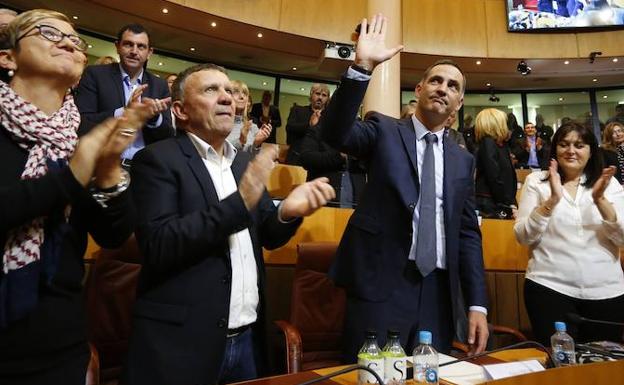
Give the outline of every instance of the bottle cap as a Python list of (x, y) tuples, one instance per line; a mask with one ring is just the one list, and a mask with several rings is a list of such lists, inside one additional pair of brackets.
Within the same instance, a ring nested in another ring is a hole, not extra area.
[(566, 325), (564, 322), (558, 321), (554, 323), (556, 331), (560, 332), (564, 332), (567, 330)]
[(431, 332), (427, 331), (420, 331), (419, 334), (419, 342), (422, 344), (431, 344), (432, 340), (432, 336)]
[(377, 334), (376, 330), (370, 329), (368, 330), (367, 330), (365, 334), (367, 339), (370, 338), (377, 338)]
[(398, 338), (400, 335), (400, 331), (393, 329), (389, 329), (387, 332), (387, 336), (389, 339), (392, 338)]

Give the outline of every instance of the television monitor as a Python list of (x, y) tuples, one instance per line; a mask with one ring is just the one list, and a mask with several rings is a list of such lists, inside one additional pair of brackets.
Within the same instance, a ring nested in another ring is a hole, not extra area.
[(590, 30), (620, 28), (624, 28), (624, 0), (507, 0), (507, 10), (508, 32), (541, 32), (546, 31), (550, 32), (557, 31), (569, 32), (573, 30)]

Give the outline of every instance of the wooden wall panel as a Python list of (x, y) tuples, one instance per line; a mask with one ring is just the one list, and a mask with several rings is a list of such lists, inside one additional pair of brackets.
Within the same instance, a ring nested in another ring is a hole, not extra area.
[(367, 14), (367, 0), (340, 0), (292, 1), (281, 2), (281, 13), (279, 29), (285, 32), (306, 36), (328, 41), (350, 43), (352, 33), (357, 25)]
[(486, 26), (484, 0), (421, 0), (417, 1), (403, 1), (403, 38), (405, 51), (429, 54), (437, 54), (455, 56), (464, 56), (485, 57), (487, 53)]
[(496, 273), (496, 304), (497, 322), (498, 324), (518, 329), (520, 325), (518, 313), (518, 298), (516, 273)]
[(255, 1), (243, 0), (212, 1), (198, 0), (173, 0), (172, 3), (176, 3), (181, 5), (226, 18), (237, 20), (242, 22), (275, 30), (279, 29), (280, 12), (282, 0), (253, 0)]
[(596, 51), (601, 51), (604, 56), (616, 56), (624, 54), (624, 31), (609, 31), (607, 32), (598, 32), (577, 34), (578, 52), (579, 57), (588, 57), (591, 52)]
[(506, 9), (505, 2), (501, 0), (485, 0), (485, 12), (487, 24), (488, 57), (507, 58), (572, 58), (578, 55), (576, 36), (570, 33), (562, 34), (508, 33), (507, 28)]

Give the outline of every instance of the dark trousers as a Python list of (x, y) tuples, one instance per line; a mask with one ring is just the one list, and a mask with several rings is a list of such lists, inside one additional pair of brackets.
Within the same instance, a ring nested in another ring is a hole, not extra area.
[(219, 384), (225, 384), (249, 380), (257, 378), (257, 370), (254, 355), (253, 332), (251, 327), (236, 336), (227, 338), (225, 352), (219, 375)]
[(420, 330), (427, 330), (433, 333), (433, 345), (438, 351), (448, 353), (452, 344), (453, 334), (453, 320), (451, 304), (449, 279), (447, 271), (438, 269), (423, 278), (414, 264), (411, 260), (407, 265), (403, 277), (396, 277), (399, 281), (397, 288), (385, 302), (371, 302), (351, 296), (347, 297), (344, 332), (343, 362), (348, 363), (357, 362), (357, 354), (365, 339), (365, 332), (370, 329), (376, 330), (378, 334), (378, 343), (381, 349), (385, 345), (388, 329), (399, 330), (401, 343), (405, 350), (407, 355), (412, 355), (413, 349), (419, 344), (418, 335)]
[(525, 278), (524, 294), (525, 298), (525, 303), (536, 340), (546, 346), (550, 346), (550, 338), (554, 331), (554, 321), (561, 321), (566, 322), (567, 328), (567, 333), (571, 335), (575, 341), (581, 343), (601, 340), (622, 341), (623, 327), (584, 323), (579, 325), (569, 322), (566, 316), (569, 313), (574, 313), (586, 318), (619, 322), (624, 322), (624, 295), (613, 298), (601, 300), (582, 300), (562, 294), (530, 280)]

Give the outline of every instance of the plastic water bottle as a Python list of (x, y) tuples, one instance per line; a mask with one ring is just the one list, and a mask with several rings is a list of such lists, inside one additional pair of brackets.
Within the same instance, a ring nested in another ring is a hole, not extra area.
[(551, 346), (553, 354), (554, 363), (556, 367), (575, 365), (576, 363), (575, 347), (573, 338), (566, 333), (566, 324), (563, 322), (555, 322), (555, 327), (556, 331), (551, 338)]
[(413, 354), (413, 365), (414, 381), (418, 384), (438, 384), (438, 366), (439, 360), (437, 351), (431, 346), (432, 338), (431, 332), (427, 331), (420, 331), (419, 336), (420, 345), (415, 348)]
[[(358, 365), (366, 366), (376, 372), (382, 380), (384, 377), (384, 360), (377, 342), (377, 333), (373, 330), (366, 331), (366, 339), (358, 354)], [(358, 384), (361, 385), (378, 383), (376, 379), (371, 373), (363, 370), (358, 370)]]
[(406, 381), (407, 368), (406, 365), (407, 358), (404, 350), (401, 345), (399, 338), (400, 336), (400, 332), (395, 330), (389, 330), (387, 336), (387, 342), (382, 351), (382, 355), (384, 358), (384, 381), (386, 385), (404, 385)]

